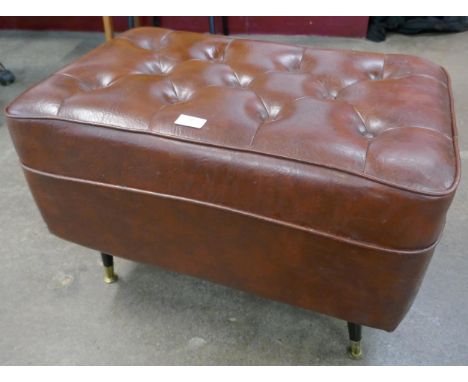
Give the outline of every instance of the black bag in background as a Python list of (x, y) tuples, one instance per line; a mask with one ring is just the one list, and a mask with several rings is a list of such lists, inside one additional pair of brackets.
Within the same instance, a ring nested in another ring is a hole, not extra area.
[(380, 42), (385, 40), (387, 31), (405, 34), (415, 34), (425, 32), (459, 32), (468, 30), (468, 16), (381, 16), (370, 16), (367, 38), (372, 41)]

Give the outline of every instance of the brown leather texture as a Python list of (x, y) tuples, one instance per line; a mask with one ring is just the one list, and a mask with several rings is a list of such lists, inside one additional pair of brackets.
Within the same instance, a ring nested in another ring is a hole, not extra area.
[[(337, 51), (150, 28), (138, 28), (118, 36), (24, 93), (5, 109), (9, 128), (35, 199), (51, 231), (66, 239), (119, 256), (155, 264), (366, 325), (393, 330), (402, 319), (416, 293), (444, 223), (460, 174), (456, 131), (449, 79), (443, 68), (417, 57), (348, 51)], [(180, 113), (208, 120), (201, 129), (174, 124)]]

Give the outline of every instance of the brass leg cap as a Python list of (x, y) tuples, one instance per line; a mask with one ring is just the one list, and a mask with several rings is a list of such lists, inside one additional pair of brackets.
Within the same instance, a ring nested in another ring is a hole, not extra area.
[(350, 358), (354, 360), (358, 360), (362, 359), (363, 355), (360, 342), (351, 341), (351, 345), (348, 348), (348, 354)]
[(105, 273), (104, 282), (108, 284), (110, 284), (116, 282), (118, 279), (118, 277), (114, 272), (113, 266), (107, 266), (109, 267), (105, 267)]
[(108, 284), (111, 284), (117, 281), (118, 280), (118, 276), (115, 274), (111, 277), (105, 276), (104, 278), (104, 282)]

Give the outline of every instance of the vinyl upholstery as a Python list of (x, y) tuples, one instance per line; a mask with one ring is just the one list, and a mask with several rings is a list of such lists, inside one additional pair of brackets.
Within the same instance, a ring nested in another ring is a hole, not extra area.
[[(138, 28), (125, 33), (96, 49), (21, 95), (6, 110), (12, 137), (25, 168), (39, 174), (87, 181), (157, 193), (267, 222), (330, 240), (395, 256), (403, 261), (402, 253), (423, 253), (417, 278), (406, 293), (404, 308), (383, 324), (377, 318), (360, 320), (372, 325), (393, 329), (416, 292), (433, 248), (439, 237), (459, 179), (459, 158), (449, 79), (444, 69), (423, 59), (407, 55), (328, 50), (152, 28)], [(206, 119), (206, 124), (200, 130), (173, 123), (181, 113)], [(60, 235), (77, 242), (71, 230)], [(344, 317), (345, 313), (326, 308), (326, 312)], [(49, 207), (37, 197), (38, 204), (46, 211)], [(92, 239), (83, 239), (93, 248)], [(298, 305), (315, 305), (309, 302)]]

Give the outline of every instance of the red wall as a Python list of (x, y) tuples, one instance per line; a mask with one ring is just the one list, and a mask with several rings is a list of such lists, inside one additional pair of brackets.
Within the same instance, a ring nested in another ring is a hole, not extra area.
[[(350, 16), (342, 17), (315, 17), (311, 16), (289, 17), (234, 16), (225, 17), (230, 33), (234, 34), (243, 33), (250, 34), (254, 33), (265, 34), (310, 34), (336, 36), (365, 37), (369, 17), (365, 16), (354, 17)], [(96, 31), (102, 31), (102, 17), (75, 17), (65, 16), (63, 17), (0, 17), (0, 29), (24, 29), (47, 30)], [(162, 27), (203, 32), (209, 31), (208, 17), (184, 16), (163, 16), (157, 17)], [(116, 31), (127, 30), (127, 17), (118, 16), (113, 18)], [(151, 25), (152, 18), (144, 15), (141, 19), (143, 25)], [(221, 17), (216, 17), (217, 32), (221, 34)]]

